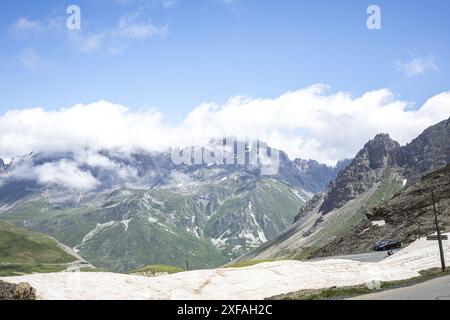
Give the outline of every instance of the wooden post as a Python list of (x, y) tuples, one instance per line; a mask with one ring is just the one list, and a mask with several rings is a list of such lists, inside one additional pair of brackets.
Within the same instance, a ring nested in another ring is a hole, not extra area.
[(432, 190), (433, 209), (435, 218), (435, 221), (437, 234), (439, 246), (441, 263), (442, 268), (442, 272), (445, 272), (446, 270), (445, 259), (444, 254), (442, 241), (441, 234), (439, 226), (437, 213), (435, 201), (434, 191)]

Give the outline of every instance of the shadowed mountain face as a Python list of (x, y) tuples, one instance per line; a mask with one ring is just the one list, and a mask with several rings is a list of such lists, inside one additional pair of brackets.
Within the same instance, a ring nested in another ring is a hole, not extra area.
[(325, 214), (333, 210), (341, 207), (350, 200), (354, 199), (368, 190), (375, 182), (379, 180), (386, 168), (399, 168), (408, 185), (413, 183), (419, 179), (423, 175), (427, 173), (441, 168), (450, 162), (450, 119), (429, 128), (410, 143), (402, 147), (395, 141), (390, 138), (388, 134), (380, 134), (366, 144), (362, 150), (358, 153), (349, 166), (340, 172), (335, 181), (332, 182), (322, 203), (319, 210)]
[(419, 136), (410, 143), (400, 149), (397, 156), (397, 161), (400, 166), (405, 168), (405, 174), (409, 184), (418, 181), (423, 174), (437, 170), (450, 163), (450, 119), (449, 119), (427, 129)]
[(295, 159), (294, 164), (301, 174), (302, 172), (304, 181), (317, 193), (326, 190), (330, 182), (335, 180), (339, 172), (348, 166), (352, 162), (348, 158), (347, 160), (339, 161), (335, 167), (331, 167), (321, 164), (314, 160), (309, 160)]
[[(374, 208), (367, 213), (368, 221), (356, 227), (346, 234), (334, 240), (325, 247), (315, 253), (316, 257), (335, 255), (369, 252), (376, 243), (383, 239), (396, 239), (406, 245), (425, 235), (433, 234), (435, 230), (431, 191), (434, 190), (436, 204), (439, 215), (439, 222), (442, 230), (448, 230), (450, 226), (450, 165), (425, 176), (421, 180), (401, 191), (391, 199), (379, 206)], [(378, 221), (384, 221), (382, 225), (375, 223)]]
[(373, 140), (369, 141), (353, 160), (350, 165), (343, 170), (331, 184), (323, 202), (319, 210), (325, 214), (337, 208), (341, 207), (348, 201), (357, 197), (368, 190), (373, 184), (373, 183), (381, 178), (385, 169), (396, 165), (396, 152), (400, 146), (397, 142), (393, 141), (387, 134), (379, 134)]
[(427, 129), (410, 143), (403, 147), (393, 140), (386, 134), (380, 134), (366, 144), (358, 153), (348, 166), (341, 171), (325, 192), (317, 194), (300, 209), (299, 213), (294, 219), (295, 224), (286, 230), (277, 237), (245, 255), (239, 260), (296, 257), (304, 258), (312, 255), (319, 250), (323, 250), (330, 254), (334, 253), (321, 248), (327, 248), (329, 243), (341, 238), (356, 226), (365, 223), (372, 209), (377, 207), (394, 196), (399, 191), (419, 181), (422, 176), (439, 169), (450, 163), (450, 118)]
[[(162, 264), (184, 267), (188, 259), (191, 268), (215, 267), (241, 255), (276, 236), (290, 224), (302, 205), (316, 192), (321, 191), (337, 174), (341, 167), (333, 168), (311, 161), (298, 160), (292, 161), (280, 151), (280, 171), (274, 176), (262, 176), (258, 167), (253, 165), (177, 165), (172, 162), (170, 153), (154, 153), (138, 152), (127, 154), (111, 151), (92, 152), (86, 151), (80, 152), (31, 154), (16, 160), (0, 174), (0, 206), (3, 213), (0, 218), (29, 229), (49, 234), (61, 242), (75, 249), (85, 258), (96, 266), (115, 271), (126, 271), (153, 264)], [(89, 189), (80, 190), (73, 187), (83, 187), (87, 184)]]

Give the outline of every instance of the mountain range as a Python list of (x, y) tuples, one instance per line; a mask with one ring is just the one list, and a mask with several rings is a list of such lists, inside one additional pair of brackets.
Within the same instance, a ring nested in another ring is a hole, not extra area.
[[(316, 256), (333, 255), (339, 253), (351, 253), (352, 249), (344, 250), (339, 249), (336, 243), (345, 242), (345, 236), (355, 228), (365, 226), (362, 230), (366, 228), (373, 211), (381, 206), (399, 192), (407, 192), (408, 188), (417, 184), (422, 177), (444, 167), (450, 163), (450, 118), (427, 129), (407, 145), (403, 146), (391, 139), (388, 134), (379, 134), (362, 148), (348, 166), (339, 173), (336, 179), (332, 181), (325, 192), (317, 194), (300, 209), (299, 213), (295, 218), (295, 223), (275, 238), (241, 257), (237, 260), (293, 258), (302, 259)], [(375, 237), (370, 239), (370, 246), (366, 243), (365, 249), (374, 245)], [(414, 204), (416, 200), (410, 196), (409, 200)]]
[(8, 165), (0, 161), (0, 218), (8, 222), (30, 230), (45, 233), (72, 248), (93, 265), (111, 271), (124, 272), (151, 265), (169, 265), (183, 268), (188, 264), (190, 268), (213, 268), (228, 262), (274, 238), (291, 224), (300, 207), (316, 193), (324, 190), (349, 161), (343, 161), (333, 168), (311, 160), (290, 160), (284, 152), (280, 152), (279, 172), (273, 176), (262, 176), (258, 167), (247, 165), (192, 165), (174, 165), (169, 152), (143, 152), (125, 153), (108, 150), (97, 151), (83, 150), (78, 152), (34, 153), (13, 159)]
[[(139, 151), (126, 153), (115, 150), (34, 153), (13, 159), (9, 164), (0, 159), (0, 219), (31, 231), (45, 233), (71, 248), (96, 267), (118, 272), (126, 272), (150, 265), (168, 265), (180, 268), (213, 268), (233, 261), (277, 259), (283, 258), (300, 259), (366, 251), (380, 238), (397, 235), (405, 242), (411, 241), (430, 230), (430, 225), (417, 218), (419, 228), (412, 227), (406, 222), (424, 214), (429, 208), (428, 186), (446, 185), (447, 177), (445, 166), (450, 163), (450, 119), (429, 128), (404, 147), (386, 134), (379, 134), (365, 144), (352, 160), (341, 161), (333, 168), (312, 160), (295, 159), (291, 161), (283, 151), (279, 151), (280, 159), (277, 175), (264, 176), (259, 165), (245, 165), (203, 164), (191, 165), (174, 163), (169, 152), (149, 152)], [(444, 189), (436, 195), (444, 206), (448, 190)], [(410, 217), (405, 215), (404, 208), (412, 212)], [(239, 148), (236, 141), (234, 152)]]

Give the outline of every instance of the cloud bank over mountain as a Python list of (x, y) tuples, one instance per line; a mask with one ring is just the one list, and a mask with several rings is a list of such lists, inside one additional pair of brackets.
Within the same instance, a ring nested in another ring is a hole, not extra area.
[(125, 152), (134, 150), (161, 151), (171, 147), (206, 144), (212, 139), (232, 136), (242, 139), (259, 139), (267, 142), (273, 147), (286, 151), (291, 158), (309, 158), (330, 164), (344, 158), (352, 157), (366, 141), (381, 132), (391, 133), (392, 138), (403, 144), (411, 140), (426, 128), (450, 116), (450, 92), (445, 92), (432, 97), (419, 107), (399, 99), (388, 89), (370, 91), (356, 98), (345, 92), (330, 93), (325, 85), (315, 85), (299, 90), (286, 93), (274, 99), (253, 98), (237, 96), (230, 99), (224, 104), (205, 103), (197, 107), (177, 125), (172, 125), (156, 109), (133, 109), (106, 101), (100, 101), (51, 111), (40, 108), (8, 111), (0, 117), (0, 157), (7, 159), (32, 152), (75, 151), (89, 148), (93, 150), (108, 149), (118, 149)]

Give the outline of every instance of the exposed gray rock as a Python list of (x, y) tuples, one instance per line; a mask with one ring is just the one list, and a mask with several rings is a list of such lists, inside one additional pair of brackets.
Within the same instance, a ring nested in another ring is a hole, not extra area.
[(360, 150), (349, 166), (339, 173), (335, 181), (331, 183), (323, 202), (319, 210), (325, 214), (333, 210), (341, 207), (347, 202), (357, 197), (368, 190), (372, 185), (382, 177), (385, 168), (397, 165), (395, 157), (396, 152), (400, 145), (390, 138), (388, 134), (379, 134), (372, 140), (367, 143), (362, 150)]
[(441, 122), (427, 129), (420, 135), (410, 143), (399, 150), (397, 157), (397, 161), (399, 165), (405, 168), (405, 176), (408, 180), (408, 183), (411, 184), (419, 180), (422, 175), (437, 170), (450, 163), (450, 117), (449, 119)]
[(36, 300), (36, 292), (34, 288), (29, 284), (24, 282), (17, 284), (13, 284), (1, 281), (0, 282), (0, 300)]
[(347, 167), (340, 172), (335, 180), (330, 184), (320, 209), (325, 214), (333, 210), (341, 207), (350, 200), (354, 199), (368, 190), (376, 182), (382, 177), (385, 169), (390, 168), (400, 169), (404, 177), (406, 178), (409, 185), (417, 181), (423, 175), (443, 167), (450, 162), (450, 118), (437, 124), (427, 129), (410, 143), (402, 147), (395, 141), (390, 138), (388, 134), (379, 134), (372, 140), (368, 142)]
[[(435, 223), (432, 204), (432, 196), (431, 191), (435, 191), (435, 198), (439, 215), (439, 219), (440, 225), (443, 231), (450, 231), (450, 164), (444, 168), (425, 176), (418, 182), (397, 194), (390, 200), (368, 212), (368, 221), (361, 225), (356, 227), (347, 234), (333, 241), (313, 255), (319, 257), (335, 255), (341, 255), (367, 252), (371, 251), (375, 243), (384, 239), (396, 239), (402, 241), (405, 246), (418, 238), (435, 232)], [(381, 226), (371, 223), (374, 221), (383, 221), (387, 224)]]
[[(370, 234), (378, 229), (372, 228), (372, 224), (368, 221), (367, 216), (371, 217), (371, 209), (380, 205), (392, 198), (396, 193), (420, 180), (423, 175), (442, 168), (450, 162), (450, 118), (427, 129), (409, 144), (402, 147), (386, 134), (380, 134), (366, 144), (347, 167), (342, 170), (324, 193), (315, 197), (303, 206), (294, 220), (295, 224), (277, 237), (242, 257), (240, 260), (276, 257), (289, 258), (295, 256), (306, 257), (318, 251), (317, 255), (331, 255), (346, 254), (371, 249), (374, 241), (384, 237), (397, 237), (409, 241), (418, 235), (429, 230), (426, 224), (415, 224), (406, 227), (390, 229), (389, 224), (384, 230), (390, 231), (383, 234)], [(399, 207), (398, 220), (403, 221), (410, 218), (402, 214), (414, 209), (414, 204), (421, 206), (421, 200), (411, 196), (404, 203), (412, 206)], [(351, 237), (361, 235), (369, 235), (368, 241), (361, 248), (357, 241)], [(314, 218), (313, 228), (305, 232), (312, 222)], [(442, 204), (448, 208), (450, 204), (443, 200)], [(412, 230), (415, 226), (419, 226), (420, 232)], [(395, 212), (392, 217), (386, 217), (387, 220), (395, 219)], [(355, 241), (356, 245), (352, 247), (351, 242)], [(324, 215), (328, 215), (328, 219), (324, 219)], [(350, 233), (349, 238), (344, 237)], [(354, 233), (350, 232), (354, 227)]]
[(293, 162), (296, 167), (300, 173), (302, 179), (310, 188), (315, 193), (325, 191), (331, 181), (334, 181), (339, 173), (352, 162), (350, 159), (339, 161), (336, 166), (333, 167), (322, 164), (314, 160), (309, 160), (297, 159)]

